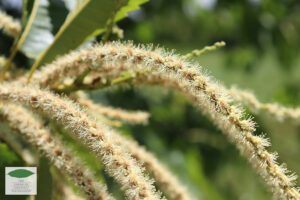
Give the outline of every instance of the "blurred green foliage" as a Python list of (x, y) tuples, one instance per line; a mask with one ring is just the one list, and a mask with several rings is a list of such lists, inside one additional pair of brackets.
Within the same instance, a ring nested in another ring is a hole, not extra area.
[[(211, 75), (228, 86), (235, 84), (242, 88), (253, 90), (262, 101), (275, 101), (287, 105), (299, 106), (300, 94), (300, 2), (296, 0), (233, 0), (229, 1), (213, 0), (151, 0), (138, 11), (131, 13), (129, 18), (122, 21), (118, 24), (125, 32), (125, 40), (132, 40), (136, 43), (151, 43), (171, 49), (183, 54), (221, 40), (225, 41), (228, 45), (220, 50), (202, 56), (194, 61), (201, 64)], [(210, 200), (226, 200), (233, 199), (250, 200), (255, 199), (260, 200), (271, 199), (271, 195), (267, 191), (262, 181), (226, 137), (215, 128), (212, 123), (191, 105), (181, 94), (160, 88), (143, 86), (136, 88), (125, 86), (103, 91), (95, 91), (90, 94), (95, 100), (124, 108), (145, 110), (151, 113), (150, 123), (146, 126), (126, 126), (119, 128), (123, 133), (135, 138), (152, 152), (177, 175), (195, 196)], [(280, 123), (267, 116), (261, 115), (254, 118), (259, 124), (257, 134), (265, 133), (271, 138), (272, 148), (279, 152), (280, 162), (286, 162), (291, 170), (300, 175), (300, 126), (291, 122)], [(17, 158), (5, 144), (0, 144), (0, 158), (1, 170), (7, 165), (18, 162)], [(90, 155), (80, 146), (73, 145), (79, 156), (85, 158), (86, 162), (99, 176), (103, 174), (102, 167), (94, 162), (94, 157)], [(105, 177), (109, 184), (109, 190), (118, 193), (118, 188), (109, 178)], [(63, 137), (70, 145), (74, 144), (73, 138)], [(47, 187), (47, 182), (42, 182), (39, 187)], [(4, 47), (0, 44), (1, 52)]]

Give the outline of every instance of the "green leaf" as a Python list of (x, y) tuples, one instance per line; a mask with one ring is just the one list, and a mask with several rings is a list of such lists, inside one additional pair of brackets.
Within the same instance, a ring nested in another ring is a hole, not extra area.
[(128, 13), (133, 12), (131, 11), (137, 10), (141, 7), (139, 6), (149, 1), (147, 0), (129, 0), (127, 5), (121, 8), (118, 12), (116, 16), (115, 20), (118, 21), (128, 16)]
[(24, 169), (16, 169), (16, 170), (9, 172), (8, 175), (12, 177), (21, 178), (25, 178), (30, 176), (34, 174), (34, 173), (28, 170)]
[(46, 49), (37, 59), (32, 67), (30, 75), (32, 75), (36, 68), (42, 64), (50, 62), (56, 57), (64, 54), (70, 51), (75, 49), (88, 39), (104, 31), (108, 21), (119, 6), (127, 3), (127, 5), (123, 7), (117, 12), (116, 17), (116, 21), (126, 17), (128, 12), (135, 10), (139, 7), (139, 5), (146, 2), (146, 0), (86, 0), (78, 6), (75, 10), (70, 13), (65, 22), (60, 29), (55, 37), (54, 41), (49, 48)]
[[(25, 28), (21, 35), (16, 42), (13, 47), (10, 55), (4, 67), (2, 74), (3, 75), (5, 71), (9, 70), (12, 62), (16, 54), (20, 50), (27, 56), (31, 58), (36, 58), (52, 43), (54, 39), (54, 35), (58, 29), (64, 21), (69, 11), (68, 6), (67, 8), (66, 3), (72, 0), (23, 0), (22, 26)], [(73, 6), (76, 6), (77, 1), (73, 0), (72, 2)], [(27, 15), (30, 13), (30, 16)]]
[[(9, 70), (11, 66), (11, 64), (17, 52), (22, 46), (26, 39), (29, 33), (35, 18), (37, 14), (38, 9), (40, 4), (40, 0), (35, 0), (32, 7), (30, 16), (29, 17), (27, 23), (26, 21), (26, 26), (20, 37), (19, 37), (17, 41), (14, 45), (13, 47), (10, 55), (9, 58), (5, 64), (5, 65), (2, 71), (1, 77), (2, 79), (5, 73), (5, 72)], [(29, 5), (26, 2), (22, 5), (27, 7)], [(23, 20), (23, 23), (25, 23), (26, 20)], [(27, 9), (28, 8), (24, 9), (23, 11)]]
[(23, 0), (22, 3), (22, 17), (21, 21), (22, 23), (22, 27), (25, 27), (28, 19), (29, 13), (31, 13), (32, 7), (33, 9), (34, 0)]
[(26, 26), (31, 25), (30, 29), (26, 35), (22, 44), (20, 44), (20, 50), (26, 55), (31, 58), (35, 58), (47, 47), (51, 44), (54, 38), (54, 37), (51, 32), (52, 28), (51, 20), (49, 16), (49, 4), (48, 0), (40, 0), (39, 4), (35, 6), (37, 6), (36, 13), (34, 18), (32, 22), (33, 23)]
[[(25, 29), (17, 43), (14, 50), (15, 51), (21, 50), (25, 55), (31, 58), (36, 58), (43, 51), (52, 43), (54, 39), (54, 35), (58, 29), (63, 23), (69, 11), (65, 5), (64, 0), (23, 0), (23, 9), (22, 24)], [(28, 20), (28, 13), (31, 14)]]

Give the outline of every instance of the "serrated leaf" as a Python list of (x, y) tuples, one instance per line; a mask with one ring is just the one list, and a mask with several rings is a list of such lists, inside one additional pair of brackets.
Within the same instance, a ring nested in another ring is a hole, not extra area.
[(14, 170), (8, 173), (9, 176), (19, 178), (25, 178), (30, 176), (34, 174), (34, 173), (29, 170), (23, 169), (17, 169), (15, 170)]
[(48, 0), (40, 0), (40, 2), (36, 11), (36, 14), (30, 29), (20, 49), (23, 53), (29, 57), (34, 58), (38, 56), (45, 48), (51, 44), (54, 38), (54, 37), (51, 32), (52, 28), (51, 20), (49, 16), (49, 4)]
[[(26, 55), (31, 58), (37, 58), (40, 54), (43, 51), (52, 43), (54, 39), (54, 35), (58, 30), (63, 23), (66, 17), (69, 12), (69, 8), (66, 7), (67, 0), (38, 0), (40, 1), (37, 9), (36, 14), (30, 28), (29, 32), (26, 37), (23, 44), (21, 44), (20, 50)], [(72, 0), (73, 3), (76, 7), (76, 0)]]
[(136, 9), (140, 6), (139, 5), (146, 2), (146, 0), (91, 0), (85, 0), (77, 9), (70, 13), (65, 22), (55, 37), (54, 41), (49, 48), (48, 48), (41, 54), (32, 67), (31, 74), (35, 71), (36, 68), (42, 64), (50, 62), (56, 57), (64, 54), (70, 51), (75, 49), (85, 41), (91, 37), (104, 31), (108, 20), (112, 17), (112, 13), (116, 10), (116, 6), (121, 2), (123, 4), (127, 3), (127, 5), (123, 7), (117, 12), (116, 16), (116, 20), (119, 20), (127, 16), (127, 13)]
[[(60, 10), (56, 10), (56, 15), (51, 16), (49, 12), (52, 10), (48, 8), (51, 5), (63, 0), (23, 0), (23, 8), (22, 25), (25, 26), (23, 31), (13, 47), (10, 55), (8, 60), (5, 65), (3, 71), (7, 71), (11, 66), (12, 61), (19, 50), (29, 57), (34, 58), (38, 57), (41, 52), (45, 49), (53, 42), (54, 38), (52, 33), (53, 27), (54, 22), (61, 20), (65, 20), (64, 19), (61, 14)], [(56, 7), (62, 9), (64, 7)], [(57, 15), (58, 12), (61, 15)], [(27, 15), (30, 13), (30, 16)]]

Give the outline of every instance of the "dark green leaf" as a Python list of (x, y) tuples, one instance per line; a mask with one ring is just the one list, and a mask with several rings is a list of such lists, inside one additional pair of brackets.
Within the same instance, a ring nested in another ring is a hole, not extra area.
[(51, 21), (49, 16), (49, 12), (48, 10), (49, 4), (48, 0), (40, 0), (39, 6), (38, 6), (36, 15), (34, 19), (29, 32), (24, 42), (21, 47), (21, 51), (25, 53), (28, 57), (34, 58), (38, 56), (40, 52), (44, 50), (45, 48), (51, 44), (54, 38), (54, 37), (51, 32), (52, 28)]
[(54, 41), (49, 48), (46, 49), (38, 58), (34, 64), (32, 68), (31, 75), (37, 67), (44, 63), (50, 62), (56, 57), (64, 54), (76, 48), (89, 38), (104, 31), (108, 20), (112, 17), (112, 13), (114, 13), (118, 5), (127, 3), (127, 5), (120, 9), (116, 15), (116, 21), (126, 17), (127, 13), (134, 10), (138, 8), (138, 6), (147, 0), (109, 0), (111, 1), (103, 0), (86, 0), (76, 9), (68, 16), (65, 22), (55, 37)]

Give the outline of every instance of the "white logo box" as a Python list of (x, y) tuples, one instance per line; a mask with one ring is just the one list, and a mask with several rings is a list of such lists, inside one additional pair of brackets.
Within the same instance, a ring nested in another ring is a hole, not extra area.
[(35, 167), (5, 167), (5, 195), (36, 195), (37, 193), (37, 168)]

